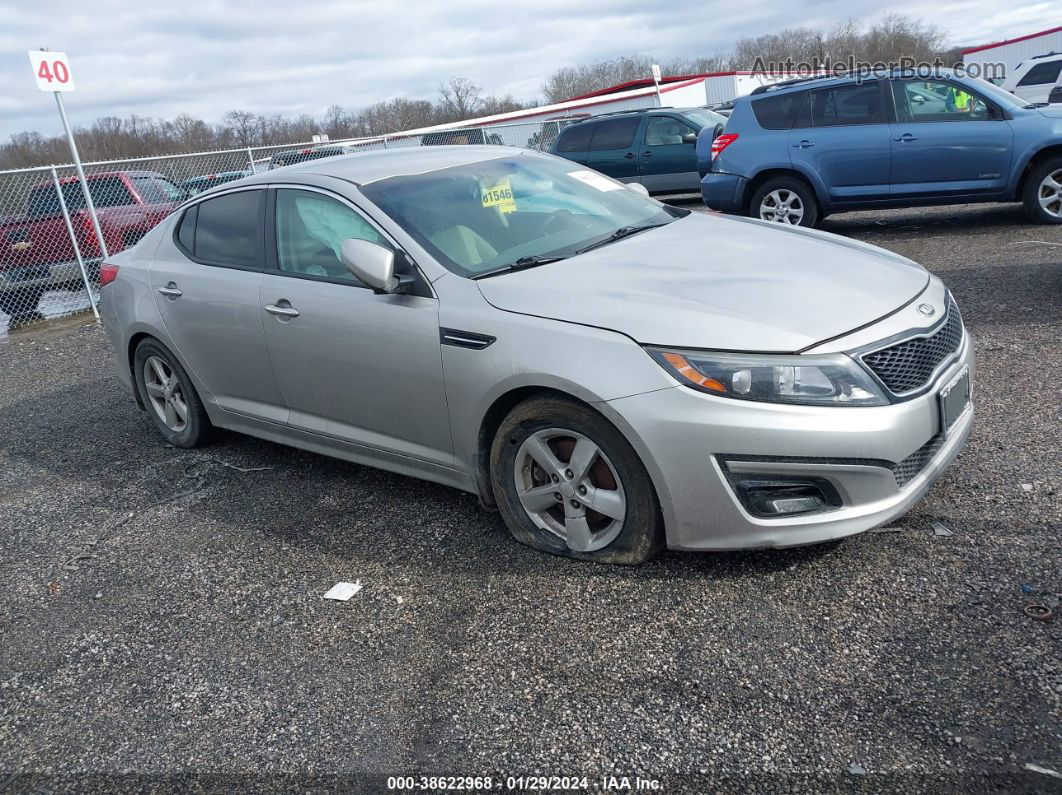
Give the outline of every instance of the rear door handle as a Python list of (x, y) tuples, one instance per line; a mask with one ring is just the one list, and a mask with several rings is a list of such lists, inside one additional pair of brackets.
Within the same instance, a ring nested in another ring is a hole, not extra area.
[(638, 156), (638, 155), (632, 152), (628, 152), (623, 156), (627, 159), (632, 159)]
[(793, 144), (794, 148), (800, 148), (802, 149), (811, 147), (815, 145), (814, 143), (809, 141), (805, 139), (800, 141), (799, 143)]
[(909, 133), (906, 133), (899, 137), (893, 138), (893, 141), (900, 142), (909, 142), (918, 140), (917, 136), (914, 136)]
[(183, 293), (172, 281), (164, 287), (157, 288), (158, 293), (171, 298), (177, 298), (183, 295)]
[(277, 316), (284, 318), (294, 318), (299, 316), (300, 314), (297, 310), (290, 306), (282, 306), (271, 304), (264, 307), (265, 311)]

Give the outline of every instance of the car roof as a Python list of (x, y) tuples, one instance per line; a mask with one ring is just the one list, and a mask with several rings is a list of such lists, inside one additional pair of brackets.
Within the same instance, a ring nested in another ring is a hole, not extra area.
[(926, 79), (956, 77), (953, 69), (933, 68), (928, 75), (909, 69), (893, 68), (872, 71), (868, 73), (846, 73), (838, 75), (809, 76), (758, 86), (748, 96), (755, 97), (767, 94), (775, 95), (783, 93), (790, 93), (811, 88), (818, 89), (847, 84), (864, 80), (874, 80), (911, 77)]
[(358, 184), (365, 184), (393, 177), (425, 173), (456, 166), (513, 156), (535, 156), (535, 153), (513, 147), (485, 145), (454, 145), (448, 146), (407, 147), (383, 150), (373, 150), (345, 155), (310, 160), (262, 172), (244, 178), (241, 184), (253, 184), (283, 182), (286, 177), (302, 174), (334, 177)]
[(563, 132), (591, 123), (614, 119), (619, 116), (640, 114), (644, 115), (656, 113), (664, 114), (689, 112), (705, 110), (705, 108), (693, 106), (685, 107), (665, 107), (627, 109), (598, 114), (571, 124), (564, 128)]

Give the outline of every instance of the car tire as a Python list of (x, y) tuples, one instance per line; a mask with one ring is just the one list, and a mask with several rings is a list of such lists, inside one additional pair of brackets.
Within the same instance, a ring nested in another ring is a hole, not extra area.
[[(613, 564), (632, 565), (647, 561), (665, 547), (663, 520), (655, 490), (645, 468), (632, 446), (608, 420), (586, 405), (564, 397), (542, 396), (520, 403), (503, 420), (495, 436), (490, 453), (491, 482), (497, 505), (515, 540), (545, 552), (577, 559)], [(590, 504), (609, 512), (594, 511)]]
[(208, 444), (217, 434), (186, 371), (171, 353), (157, 340), (145, 339), (138, 345), (134, 354), (133, 367), (134, 380), (143, 405), (156, 427), (167, 442), (176, 447), (192, 448)]
[(753, 194), (748, 207), (748, 216), (755, 218), (804, 227), (813, 227), (819, 222), (820, 210), (818, 202), (812, 189), (802, 180), (790, 177), (777, 177), (764, 182)]
[[(1035, 223), (1052, 224), (1062, 224), (1062, 157), (1052, 157), (1035, 167), (1025, 181), (1022, 193), (1022, 200), (1027, 214)], [(1046, 198), (1054, 200), (1045, 206), (1042, 200)], [(1053, 188), (1051, 182), (1055, 183)]]

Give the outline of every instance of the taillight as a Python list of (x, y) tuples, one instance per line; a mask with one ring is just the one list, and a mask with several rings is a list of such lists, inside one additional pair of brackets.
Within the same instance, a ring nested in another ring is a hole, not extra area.
[(80, 238), (79, 244), (81, 248), (82, 255), (89, 259), (100, 255), (99, 245), (91, 219), (87, 212), (82, 210), (77, 213), (79, 217), (77, 221)]
[(711, 143), (710, 152), (713, 159), (719, 155), (722, 151), (739, 138), (739, 134), (735, 133), (723, 133), (716, 137)]
[(119, 266), (112, 263), (104, 262), (99, 267), (99, 281), (100, 287), (105, 286), (115, 280), (118, 274)]

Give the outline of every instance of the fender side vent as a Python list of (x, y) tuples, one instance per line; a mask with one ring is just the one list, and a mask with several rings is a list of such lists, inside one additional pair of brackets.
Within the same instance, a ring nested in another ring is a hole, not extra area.
[(488, 347), (496, 341), (495, 337), (478, 333), (446, 328), (440, 328), (440, 340), (442, 344), (475, 350), (482, 350)]

